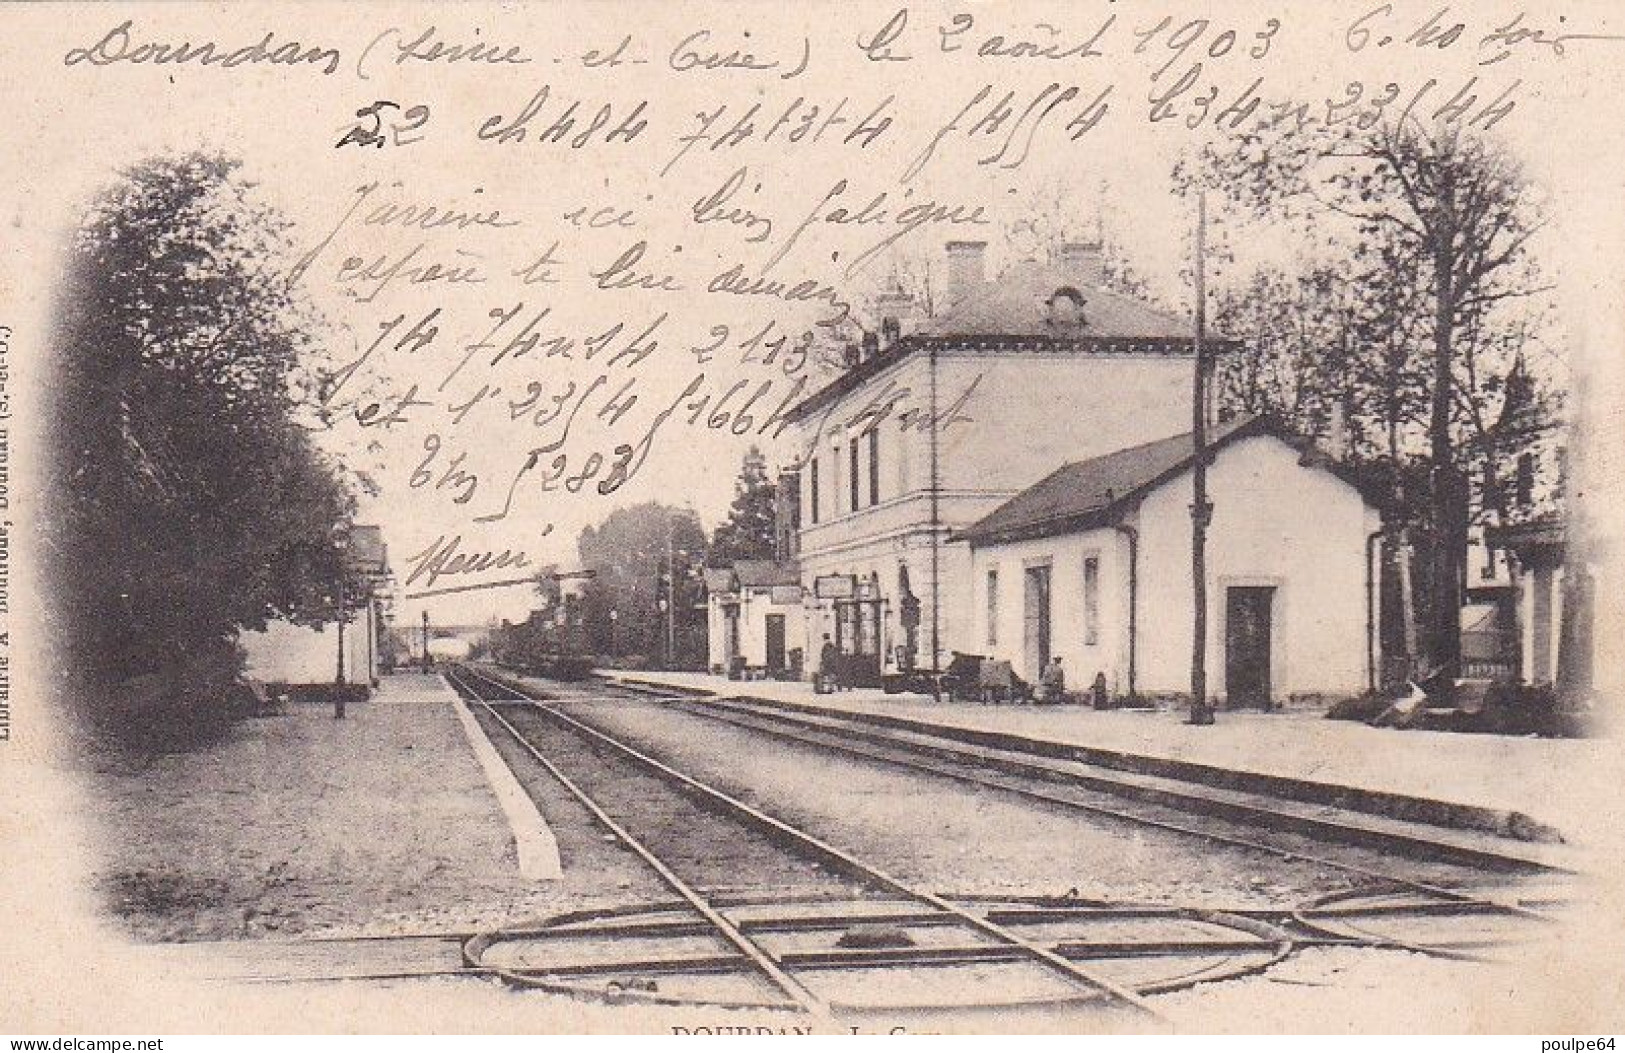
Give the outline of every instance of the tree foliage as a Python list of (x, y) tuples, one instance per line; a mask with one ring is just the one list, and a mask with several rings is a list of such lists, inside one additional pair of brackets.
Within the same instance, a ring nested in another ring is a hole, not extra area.
[(333, 616), (342, 555), (335, 541), (352, 508), (335, 465), (320, 454), (300, 420), (309, 402), (313, 315), (292, 296), (277, 267), (286, 257), (285, 222), (259, 200), (228, 158), (195, 153), (153, 159), (127, 170), (95, 200), (69, 245), (57, 317), (48, 493), (52, 526), (47, 546), (65, 664), (75, 673), (103, 682), (159, 673), (185, 681), (202, 656), (232, 657), (236, 632), (282, 617), (310, 624)]
[(1222, 332), (1243, 342), (1244, 351), (1219, 357), (1214, 374), (1221, 415), (1273, 414), (1302, 434), (1327, 440), (1341, 421), (1348, 455), (1360, 460), (1398, 459), (1412, 448), (1417, 429), (1426, 423), (1427, 376), (1406, 335), (1405, 316), (1367, 286), (1345, 281), (1335, 266), (1320, 263), (1294, 273), (1269, 265), (1254, 271), (1240, 287), (1219, 293), (1215, 303), (1215, 323)]
[[(1429, 470), (1423, 513), (1434, 572), (1429, 645), (1435, 663), (1450, 666), (1459, 656), (1460, 568), (1464, 565), (1470, 514), (1465, 471), (1474, 442), (1493, 420), (1500, 384), (1541, 318), (1539, 271), (1529, 253), (1530, 240), (1542, 226), (1541, 205), (1515, 159), (1503, 146), (1452, 123), (1427, 128), (1414, 118), (1305, 128), (1285, 116), (1241, 134), (1225, 148), (1212, 148), (1177, 173), (1184, 186), (1215, 190), (1255, 222), (1294, 225), (1312, 254), (1335, 261), (1335, 269), (1309, 280), (1325, 297), (1318, 305), (1302, 286), (1277, 290), (1297, 302), (1313, 345), (1300, 351), (1330, 370), (1300, 370), (1295, 376), (1330, 395), (1339, 384), (1361, 418), (1380, 424), (1392, 459), (1413, 448), (1419, 432)], [(1246, 327), (1237, 317), (1268, 310), (1256, 301), (1271, 290), (1257, 288), (1251, 306), (1230, 305), (1231, 325)]]
[(705, 563), (706, 538), (695, 513), (650, 501), (611, 512), (599, 526), (584, 528), (577, 541), (582, 566), (595, 572), (582, 591), (588, 642), (598, 654), (635, 655), (655, 661), (665, 653), (666, 615), (660, 603), (669, 596), (666, 575), (670, 572), (673, 622), (680, 636), (678, 660), (692, 660), (693, 638), (700, 623), (694, 609), (702, 596), (700, 570)]
[(735, 493), (727, 518), (713, 531), (709, 560), (714, 566), (725, 566), (736, 560), (749, 559), (770, 560), (775, 557), (776, 484), (769, 478), (766, 456), (753, 444), (744, 456), (740, 474), (735, 484)]

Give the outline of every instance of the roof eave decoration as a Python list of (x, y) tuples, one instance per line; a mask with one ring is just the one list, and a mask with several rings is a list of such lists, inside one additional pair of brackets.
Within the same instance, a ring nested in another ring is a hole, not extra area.
[[(1144, 479), (1103, 505), (1008, 525), (986, 524), (987, 520), (999, 516), (1003, 506), (979, 522), (957, 532), (953, 537), (979, 547), (1077, 532), (1120, 522), (1124, 513), (1137, 506), (1146, 495), (1188, 472), (1194, 463), (1195, 452), (1193, 448), (1189, 453)], [(1280, 422), (1266, 415), (1258, 415), (1236, 423), (1213, 439), (1204, 452), (1210, 465), (1220, 450), (1243, 438), (1267, 434), (1279, 439), (1300, 454), (1300, 464), (1328, 471), (1355, 489), (1370, 508), (1384, 509), (1380, 496), (1351, 466), (1326, 458), (1309, 440), (1295, 435)], [(1053, 474), (1010, 500), (1019, 501), (1023, 495), (1049, 483)]]
[(972, 548), (978, 548), (1081, 532), (1119, 524), (1138, 506), (1141, 492), (1137, 491), (1106, 505), (1084, 512), (1049, 518), (1004, 528), (978, 531), (973, 526), (952, 535), (950, 540), (968, 542)]
[[(1014, 353), (1064, 355), (1096, 355), (1102, 357), (1192, 357), (1195, 346), (1190, 338), (1140, 338), (1097, 336), (1082, 334), (1056, 335), (1040, 334), (999, 336), (914, 334), (903, 338), (890, 349), (848, 370), (792, 408), (786, 416), (789, 421), (796, 422), (856, 389), (891, 366), (906, 359), (915, 350), (959, 351), (974, 354)], [(1207, 346), (1217, 349), (1239, 348), (1243, 342), (1225, 338), (1207, 340)]]

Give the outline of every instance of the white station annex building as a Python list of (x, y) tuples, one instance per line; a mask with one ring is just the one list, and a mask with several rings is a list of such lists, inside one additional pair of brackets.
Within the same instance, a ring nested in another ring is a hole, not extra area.
[[(1191, 441), (1193, 345), (1188, 321), (1107, 289), (1098, 245), (1069, 244), (1053, 264), (1016, 264), (995, 281), (986, 280), (983, 241), (948, 244), (948, 308), (916, 325), (906, 294), (881, 299), (881, 336), (867, 340), (847, 371), (791, 411), (803, 460), (781, 478), (780, 562), (713, 576), (709, 593), (711, 668), (745, 676), (813, 676), (829, 639), (843, 683), (882, 686), (918, 669), (946, 668), (955, 652), (1006, 660), (1029, 682), (1058, 656), (1074, 689), (1102, 675), (1114, 696), (1188, 692), (1191, 645)], [(1208, 536), (1208, 666), (1215, 695), (1232, 706), (1353, 695), (1367, 689), (1379, 667), (1371, 582), (1372, 538), (1380, 531), (1380, 513), (1333, 460), (1260, 419), (1215, 428), (1208, 486), (1214, 510)], [(1220, 354), (1236, 345), (1219, 336)]]

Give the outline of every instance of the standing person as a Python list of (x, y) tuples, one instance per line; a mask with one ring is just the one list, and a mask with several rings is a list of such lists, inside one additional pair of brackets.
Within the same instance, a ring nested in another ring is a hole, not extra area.
[(1041, 701), (1054, 704), (1064, 701), (1065, 689), (1065, 676), (1060, 656), (1055, 656), (1042, 672), (1040, 681), (1041, 693)]
[(819, 693), (826, 693), (833, 692), (836, 686), (833, 668), (837, 659), (837, 650), (829, 634), (824, 633), (820, 653), (819, 666), (815, 684), (815, 691)]

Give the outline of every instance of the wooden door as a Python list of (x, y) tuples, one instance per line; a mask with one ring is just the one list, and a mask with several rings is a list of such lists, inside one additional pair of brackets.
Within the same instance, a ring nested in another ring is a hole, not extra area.
[(1230, 707), (1253, 706), (1268, 708), (1271, 698), (1271, 642), (1274, 587), (1228, 587), (1226, 614), (1226, 692)]
[(786, 617), (781, 614), (767, 614), (765, 620), (766, 642), (766, 662), (768, 669), (774, 672), (781, 672), (786, 666)]
[(1051, 654), (1051, 591), (1050, 566), (1027, 567), (1024, 574), (1025, 590), (1024, 617), (1027, 678), (1036, 681), (1050, 662)]
[(724, 608), (724, 636), (725, 668), (731, 669), (736, 658), (740, 652), (740, 634), (739, 617), (740, 613), (738, 605), (733, 605)]

